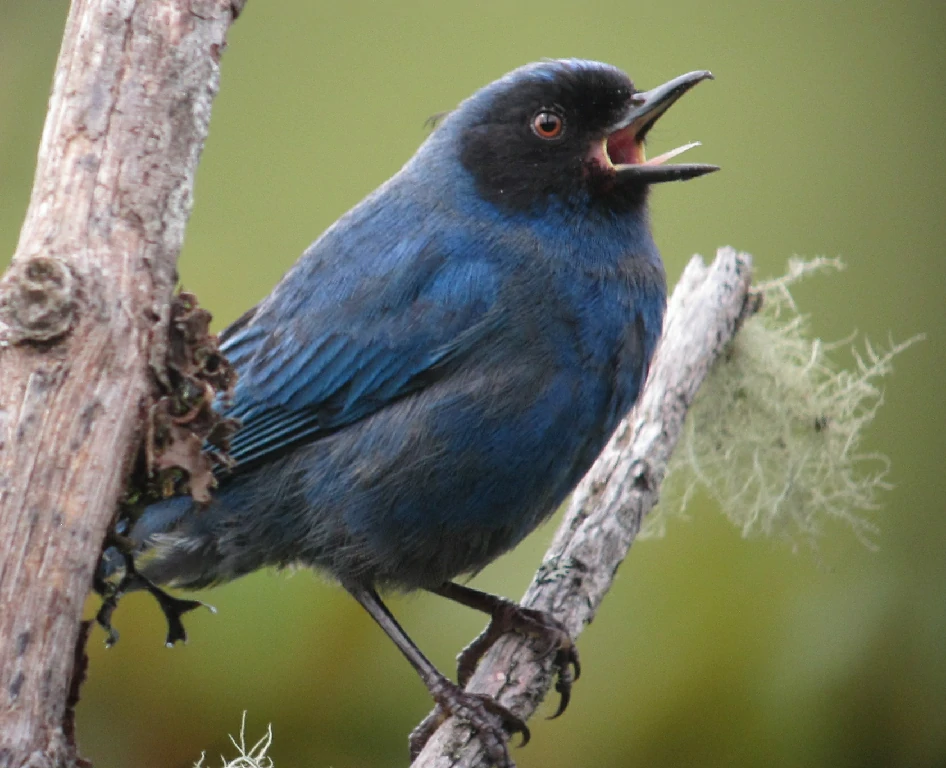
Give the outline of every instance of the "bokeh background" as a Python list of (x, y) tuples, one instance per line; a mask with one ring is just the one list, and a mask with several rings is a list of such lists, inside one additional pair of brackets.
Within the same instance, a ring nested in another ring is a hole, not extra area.
[[(835, 340), (856, 329), (878, 342), (925, 332), (928, 339), (901, 356), (867, 445), (892, 457), (894, 490), (883, 495), (876, 551), (869, 551), (845, 527), (828, 527), (815, 553), (767, 540), (745, 541), (705, 499), (692, 505), (690, 522), (673, 524), (666, 539), (636, 544), (597, 620), (580, 639), (585, 671), (566, 715), (552, 723), (536, 718), (533, 743), (514, 755), (522, 768), (712, 766), (946, 766), (946, 410), (943, 403), (946, 368), (946, 95), (946, 7), (941, 0), (898, 2), (569, 2), (252, 2), (232, 31), (180, 268), (184, 284), (225, 324), (264, 295), (307, 244), (340, 214), (399, 168), (425, 136), (424, 121), (515, 66), (547, 55), (597, 58), (622, 66), (645, 88), (692, 69), (711, 68), (718, 78), (685, 98), (651, 134), (652, 153), (698, 138), (705, 144), (688, 157), (722, 165), (724, 172), (687, 184), (662, 186), (653, 197), (654, 228), (673, 280), (691, 254), (730, 244), (755, 254), (760, 277), (779, 274), (792, 254), (843, 256), (849, 269), (805, 284), (795, 294), (821, 337)], [(172, 768), (233, 751), (226, 740), (247, 709), (250, 738), (273, 724), (276, 766), (368, 767), (406, 765), (406, 734), (429, 709), (428, 695), (397, 651), (353, 601), (332, 585), (306, 573), (260, 573), (204, 595), (220, 612), (189, 615), (190, 645), (166, 650), (158, 608), (142, 596), (125, 600), (115, 618), (123, 639), (108, 653), (95, 633), (78, 724), (81, 747), (99, 768)], [(13, 253), (25, 209), (67, 3), (62, 0), (0, 0), (0, 267)], [(442, 669), (483, 625), (482, 618), (430, 596), (391, 599), (394, 611)], [(480, 588), (520, 596), (553, 531), (548, 525), (474, 581)]]

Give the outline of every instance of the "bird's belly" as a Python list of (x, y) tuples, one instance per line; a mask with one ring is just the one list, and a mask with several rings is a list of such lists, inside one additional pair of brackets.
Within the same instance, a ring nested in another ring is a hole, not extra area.
[(606, 416), (609, 395), (598, 376), (593, 382), (574, 375), (563, 375), (495, 397), (481, 381), (461, 392), (435, 391), (390, 407), (363, 422), (309, 448), (303, 472), (308, 524), (304, 561), (325, 568), (343, 580), (358, 579), (403, 588), (435, 586), (462, 573), (474, 572), (517, 544), (556, 509), (591, 464), (613, 428)]

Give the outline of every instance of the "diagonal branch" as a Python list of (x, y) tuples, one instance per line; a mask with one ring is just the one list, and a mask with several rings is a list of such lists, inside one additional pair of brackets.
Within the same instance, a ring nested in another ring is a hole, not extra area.
[[(573, 494), (569, 509), (540, 567), (521, 604), (549, 612), (565, 624), (574, 639), (593, 618), (639, 530), (643, 518), (656, 503), (668, 461), (680, 435), (687, 410), (714, 362), (723, 352), (745, 318), (758, 308), (759, 299), (750, 292), (751, 258), (726, 247), (708, 268), (698, 256), (690, 261), (670, 299), (665, 330), (640, 401)], [(551, 686), (551, 658), (536, 659), (531, 640), (509, 635), (498, 642), (484, 658), (467, 688), (492, 695), (524, 720), (532, 715)], [(412, 768), (485, 768), (490, 761), (468, 727), (452, 718), (444, 723), (414, 762)]]
[(72, 677), (81, 678), (80, 620), (101, 545), (135, 454), (150, 393), (149, 363), (166, 333), (167, 308), (176, 277), (175, 266), (191, 207), (194, 176), (207, 131), (226, 33), (243, 0), (74, 0), (67, 22), (41, 144), (31, 200), (13, 263), (0, 282), (0, 721), (0, 768), (77, 765), (72, 729)]

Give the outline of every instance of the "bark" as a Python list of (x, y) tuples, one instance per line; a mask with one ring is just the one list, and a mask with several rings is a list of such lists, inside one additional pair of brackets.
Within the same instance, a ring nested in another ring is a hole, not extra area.
[(167, 308), (176, 276), (175, 267), (191, 205), (194, 175), (207, 130), (227, 30), (240, 7), (228, 0), (75, 0), (69, 15), (54, 81), (30, 204), (12, 265), (0, 283), (0, 740), (0, 768), (78, 765), (72, 729), (73, 682), (82, 672), (81, 614), (101, 545), (134, 456), (151, 393), (149, 362), (154, 344), (165, 337)]
[[(745, 317), (757, 310), (760, 299), (750, 291), (751, 257), (723, 248), (708, 268), (698, 256), (690, 261), (669, 301), (665, 330), (639, 403), (621, 425), (605, 450), (575, 491), (563, 521), (521, 604), (548, 612), (564, 623), (574, 639), (593, 618), (639, 530), (643, 517), (655, 506), (670, 455), (681, 433), (687, 410), (715, 360), (723, 353)], [(485, 655), (467, 689), (491, 695), (522, 719), (530, 718), (550, 688), (551, 657), (536, 658), (533, 641), (507, 634)], [(492, 763), (467, 726), (451, 717), (438, 730), (415, 761), (412, 768), (484, 768)], [(581, 696), (581, 683), (577, 682), (573, 696)]]

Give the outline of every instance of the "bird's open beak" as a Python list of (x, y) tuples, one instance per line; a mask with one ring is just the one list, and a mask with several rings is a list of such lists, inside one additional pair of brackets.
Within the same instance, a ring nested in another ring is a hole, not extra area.
[(610, 133), (593, 149), (591, 159), (600, 165), (615, 172), (620, 179), (635, 179), (647, 184), (667, 181), (686, 180), (719, 170), (718, 166), (703, 164), (668, 164), (667, 161), (700, 144), (694, 141), (648, 160), (644, 151), (644, 140), (648, 132), (663, 113), (685, 93), (701, 81), (714, 78), (709, 71), (694, 71), (676, 78), (651, 90), (635, 94), (632, 105), (624, 117), (612, 128)]

